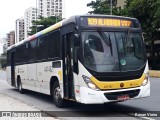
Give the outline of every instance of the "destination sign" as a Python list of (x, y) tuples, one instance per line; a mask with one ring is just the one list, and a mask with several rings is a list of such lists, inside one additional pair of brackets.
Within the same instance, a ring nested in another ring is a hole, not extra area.
[(133, 21), (118, 19), (104, 18), (88, 18), (88, 26), (108, 26), (113, 27), (111, 26), (116, 27), (130, 27), (132, 22)]
[[(133, 26), (133, 21), (129, 19), (114, 18), (109, 17), (107, 18), (93, 17), (82, 17), (81, 20), (81, 26), (88, 27), (86, 26), (95, 27), (136, 27), (136, 26)], [(139, 26), (137, 22), (137, 24), (138, 25), (137, 28), (138, 26)]]

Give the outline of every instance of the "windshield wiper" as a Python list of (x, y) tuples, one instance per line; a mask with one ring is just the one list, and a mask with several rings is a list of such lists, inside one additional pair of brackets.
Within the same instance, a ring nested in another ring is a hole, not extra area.
[(98, 32), (100, 36), (103, 40), (107, 46), (110, 46), (111, 55), (113, 55), (112, 46), (110, 38), (110, 34), (108, 38), (105, 33), (100, 29), (97, 29)]
[(98, 32), (101, 38), (103, 39), (107, 46), (111, 46), (112, 45), (110, 39), (110, 35), (108, 38), (101, 29), (97, 29)]

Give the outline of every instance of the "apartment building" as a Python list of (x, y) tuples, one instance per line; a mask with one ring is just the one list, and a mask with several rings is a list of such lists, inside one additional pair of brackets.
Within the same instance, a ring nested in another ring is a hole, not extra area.
[(22, 17), (16, 20), (16, 24), (15, 37), (15, 43), (19, 42), (25, 38), (24, 33), (24, 18)]
[(26, 8), (24, 15), (24, 30), (25, 34), (24, 35), (26, 39), (29, 35), (27, 34), (31, 31), (30, 27), (32, 27), (32, 21), (36, 21), (37, 19), (38, 14), (38, 10), (35, 8), (31, 7), (27, 9)]
[(12, 31), (8, 33), (7, 36), (7, 45), (8, 47), (14, 44), (15, 44), (15, 31)]
[(63, 17), (62, 14), (63, 14), (64, 6), (64, 0), (39, 0), (38, 4), (39, 14), (39, 15), (43, 17), (56, 16)]

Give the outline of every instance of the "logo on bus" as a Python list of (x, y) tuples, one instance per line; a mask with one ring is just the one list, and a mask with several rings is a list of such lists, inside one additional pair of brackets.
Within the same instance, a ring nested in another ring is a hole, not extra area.
[(126, 65), (126, 62), (123, 58), (120, 62), (122, 66), (123, 64), (123, 66)]
[(45, 72), (52, 72), (53, 70), (52, 66), (45, 66), (44, 69)]
[(110, 89), (114, 87), (111, 85), (104, 85), (104, 88), (108, 89), (109, 87)]

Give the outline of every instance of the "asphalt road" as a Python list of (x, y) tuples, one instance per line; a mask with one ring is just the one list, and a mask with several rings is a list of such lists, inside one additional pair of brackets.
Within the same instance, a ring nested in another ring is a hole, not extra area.
[[(108, 119), (116, 120), (116, 119), (120, 120), (129, 119), (133, 120), (140, 119), (155, 120), (160, 119), (160, 117), (145, 117), (141, 116), (139, 117), (135, 117), (135, 113), (144, 112), (142, 111), (147, 111), (147, 113), (156, 113), (160, 114), (160, 87), (160, 78), (150, 78), (151, 84), (151, 96), (146, 98), (133, 100), (117, 103), (111, 103), (99, 105), (85, 105), (72, 102), (65, 108), (58, 108), (52, 103), (52, 99), (50, 96), (30, 91), (27, 91), (26, 94), (19, 94), (18, 90), (8, 85), (6, 81), (6, 75), (5, 71), (0, 71), (0, 93), (5, 95), (16, 99), (31, 106), (33, 106), (40, 110), (45, 111), (53, 116), (59, 117), (59, 118), (72, 120), (79, 119), (86, 120), (90, 119), (95, 120), (100, 119), (104, 119), (104, 120)], [(127, 111), (135, 111), (133, 115)], [(23, 107), (22, 110), (23, 112)]]

